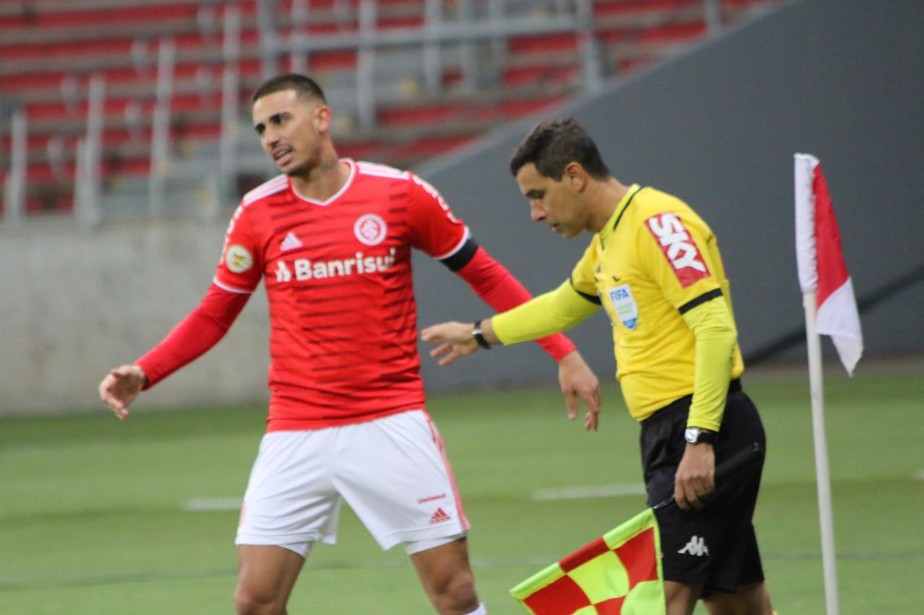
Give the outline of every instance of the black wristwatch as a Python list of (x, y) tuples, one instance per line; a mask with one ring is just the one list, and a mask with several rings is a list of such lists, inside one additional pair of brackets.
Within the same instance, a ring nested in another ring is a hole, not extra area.
[(475, 340), (480, 347), (487, 350), (491, 350), (491, 346), (484, 336), (481, 324), (483, 320), (476, 320), (473, 326), (472, 333)]
[(698, 444), (703, 443), (714, 444), (717, 438), (717, 433), (713, 431), (697, 427), (688, 427), (685, 431), (685, 439), (688, 444)]

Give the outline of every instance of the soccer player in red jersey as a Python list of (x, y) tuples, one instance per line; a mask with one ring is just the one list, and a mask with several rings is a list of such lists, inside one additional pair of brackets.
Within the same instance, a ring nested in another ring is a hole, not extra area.
[[(411, 249), (420, 249), (463, 278), (485, 302), (500, 311), (529, 300), (528, 290), (471, 238), (468, 230), (433, 187), (411, 172), (338, 157), (329, 132), (333, 115), (318, 84), (303, 75), (284, 75), (265, 82), (253, 96), (253, 123), (262, 145), (282, 174), (247, 193), (231, 219), (215, 277), (202, 302), (158, 344), (134, 363), (114, 368), (99, 385), (100, 398), (120, 420), (138, 395), (213, 347), (225, 334), (261, 280), (267, 294), (271, 321), (268, 424), (246, 491), (237, 536), (239, 571), (235, 600), (239, 614), (284, 614), (288, 597), (314, 542), (335, 543), (340, 500), (350, 505), (384, 550), (402, 543), (414, 565), (426, 593), (438, 613), (455, 615), (487, 613), (477, 596), (465, 539), (469, 527), (440, 437), (427, 412), (417, 346), (417, 327), (411, 268)], [(579, 398), (586, 405), (585, 428), (596, 429), (600, 402), (598, 381), (569, 340), (559, 334), (538, 341), (556, 361), (570, 419), (577, 417)]]

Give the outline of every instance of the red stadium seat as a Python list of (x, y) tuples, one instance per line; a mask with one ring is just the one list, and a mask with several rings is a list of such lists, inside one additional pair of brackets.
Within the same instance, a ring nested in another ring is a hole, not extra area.
[[(262, 63), (256, 0), (217, 3), (212, 0), (96, 0), (92, 3), (75, 3), (69, 0), (25, 0), (0, 3), (0, 94), (6, 106), (24, 108), (28, 119), (28, 211), (71, 208), (76, 142), (85, 134), (88, 84), (91, 75), (104, 74), (106, 83), (102, 170), (106, 185), (116, 185), (120, 176), (148, 174), (158, 41), (169, 38), (175, 43), (175, 79), (171, 107), (171, 135), (176, 156), (195, 155), (198, 143), (219, 138), (221, 129), (222, 23), (224, 7), (235, 5), (241, 10), (241, 108), (247, 110), (248, 94), (262, 79)], [(422, 44), (402, 50), (393, 45), (376, 52), (376, 67), (382, 69), (373, 131), (358, 125), (347, 107), (337, 140), (341, 155), (368, 157), (406, 167), (466, 144), (497, 123), (546, 109), (581, 91), (583, 76), (581, 38), (573, 30), (510, 35), (491, 42), (492, 55), (479, 83), (466, 87), (464, 70), (453, 45), (446, 45), (438, 91), (422, 84)], [(706, 34), (702, 0), (593, 0), (592, 34), (602, 49), (604, 77), (650, 63)], [(275, 13), (279, 37), (353, 35), (359, 31), (359, 0), (278, 0)], [(355, 107), (355, 83), (359, 52), (356, 45), (319, 50), (307, 56), (307, 68), (322, 84)], [(377, 0), (375, 27), (384, 34), (425, 27), (425, 0)], [(730, 22), (745, 16), (749, 10), (781, 0), (723, 0), (723, 19)], [(10, 149), (9, 122), (0, 122), (0, 168), (6, 168)], [(308, 25), (292, 23), (292, 1), (303, 2), (309, 9)], [(552, 9), (535, 2), (526, 16), (541, 25)], [(451, 20), (460, 6), (453, 0), (445, 0), (442, 11)], [(484, 17), (488, 0), (472, 0), (473, 9)], [(279, 59), (277, 70), (289, 70), (289, 59)]]

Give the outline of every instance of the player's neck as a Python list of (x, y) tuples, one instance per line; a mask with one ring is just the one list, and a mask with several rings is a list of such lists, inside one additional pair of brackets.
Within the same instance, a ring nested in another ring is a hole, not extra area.
[(315, 201), (325, 201), (337, 193), (349, 179), (350, 171), (349, 166), (340, 161), (335, 154), (328, 157), (318, 166), (305, 175), (290, 176), (293, 188), (302, 197)]

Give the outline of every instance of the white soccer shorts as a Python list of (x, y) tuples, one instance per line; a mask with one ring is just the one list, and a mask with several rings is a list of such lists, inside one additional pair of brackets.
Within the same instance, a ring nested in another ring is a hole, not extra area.
[(341, 499), (346, 501), (384, 550), (401, 543), (440, 544), (465, 534), (469, 527), (441, 438), (426, 412), (413, 410), (366, 422), (316, 430), (268, 432), (262, 439), (246, 491), (236, 541), (237, 545), (279, 545), (306, 556), (312, 543), (319, 541), (335, 545)]

